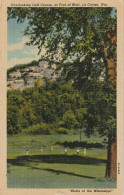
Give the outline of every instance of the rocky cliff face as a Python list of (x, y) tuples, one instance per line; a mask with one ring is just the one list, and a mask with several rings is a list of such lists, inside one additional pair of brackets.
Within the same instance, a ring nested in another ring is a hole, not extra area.
[(7, 78), (7, 88), (9, 89), (13, 88), (14, 89), (18, 89), (23, 90), (24, 88), (28, 88), (33, 86), (36, 81), (41, 77), (42, 85), (44, 85), (44, 79), (46, 78), (51, 80), (54, 81), (60, 76), (60, 71), (55, 71), (56, 67), (55, 65), (52, 65), (51, 69), (48, 64), (48, 62), (44, 61), (40, 61), (38, 65), (29, 66), (22, 68), (18, 68), (18, 66), (15, 70), (9, 71)]

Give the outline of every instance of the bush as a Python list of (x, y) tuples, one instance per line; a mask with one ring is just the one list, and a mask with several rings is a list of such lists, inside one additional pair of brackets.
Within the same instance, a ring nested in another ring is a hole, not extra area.
[(69, 130), (63, 127), (59, 127), (57, 131), (57, 133), (62, 134), (67, 134)]
[(30, 126), (22, 131), (25, 133), (32, 134), (50, 134), (50, 128), (49, 124), (43, 123), (39, 123), (41, 124), (35, 124), (37, 125)]

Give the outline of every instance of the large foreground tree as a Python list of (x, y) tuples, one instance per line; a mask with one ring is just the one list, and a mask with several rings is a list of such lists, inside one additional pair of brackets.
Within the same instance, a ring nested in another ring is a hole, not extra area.
[[(17, 18), (17, 22), (22, 22), (27, 18), (28, 25), (23, 34), (30, 37), (29, 45), (36, 45), (39, 50), (39, 55), (41, 52), (41, 59), (48, 60), (50, 64), (54, 63), (62, 70), (61, 75), (65, 81), (70, 80), (81, 90), (85, 92), (91, 107), (89, 107), (89, 124), (91, 130), (87, 129), (88, 135), (97, 129), (102, 134), (106, 134), (108, 137), (108, 156), (106, 174), (106, 178), (117, 178), (116, 167), (117, 150), (116, 137), (116, 108), (115, 106), (116, 96), (111, 94), (116, 94), (116, 22), (116, 10), (110, 7), (102, 8), (94, 8), (90, 7), (80, 8), (46, 8), (8, 8), (8, 19), (13, 18)], [(46, 54), (42, 57), (42, 50), (43, 46), (46, 50)], [(95, 86), (99, 86), (99, 91), (97, 94), (95, 90)], [(94, 97), (98, 100), (99, 106), (93, 101)], [(91, 102), (87, 95), (88, 91), (91, 96)], [(92, 90), (90, 86), (94, 83)], [(103, 107), (102, 108), (102, 103), (107, 106)], [(94, 114), (94, 118), (90, 117)], [(97, 98), (96, 94), (100, 96)]]

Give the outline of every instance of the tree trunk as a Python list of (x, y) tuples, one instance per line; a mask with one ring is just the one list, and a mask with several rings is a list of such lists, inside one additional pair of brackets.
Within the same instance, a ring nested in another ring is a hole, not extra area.
[(103, 53), (104, 61), (106, 65), (106, 73), (108, 81), (114, 86), (116, 87), (116, 73), (117, 75), (116, 70), (116, 63), (114, 58), (112, 57), (108, 58), (107, 48), (106, 50), (105, 45), (103, 38), (101, 38), (101, 44), (103, 47)]
[(106, 174), (105, 176), (108, 180), (109, 178), (112, 179), (117, 179), (117, 143), (116, 139), (113, 138), (112, 135), (109, 135), (108, 138), (108, 148), (107, 161)]
[[(109, 40), (109, 49), (106, 48), (105, 45), (103, 38), (101, 36), (101, 44), (103, 47), (103, 56), (106, 67), (106, 74), (108, 82), (112, 84), (115, 88), (116, 86), (116, 62), (112, 53), (111, 49), (113, 44), (116, 43), (117, 39), (117, 28), (116, 25), (112, 32), (108, 32), (107, 36)], [(108, 179), (108, 178), (113, 179), (117, 179), (117, 142), (116, 138), (111, 135), (109, 135), (108, 138), (108, 147), (107, 162), (106, 173), (105, 177)]]

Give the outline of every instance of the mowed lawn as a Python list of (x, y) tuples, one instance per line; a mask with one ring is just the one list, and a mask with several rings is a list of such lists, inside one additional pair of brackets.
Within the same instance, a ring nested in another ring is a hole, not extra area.
[[(63, 143), (65, 141), (72, 141), (73, 142), (79, 140), (79, 134), (73, 134), (71, 133), (67, 135), (37, 135), (35, 136), (22, 134), (14, 136), (8, 136), (8, 175), (7, 173), (8, 186), (10, 188), (116, 188), (116, 181), (108, 180), (104, 179), (106, 166), (107, 150), (104, 148), (87, 148), (87, 152), (85, 156), (82, 147), (67, 147), (68, 155), (64, 155), (64, 151), (65, 147), (61, 144), (61, 145), (55, 144), (59, 142)], [(85, 141), (89, 143), (103, 142), (103, 138), (100, 138), (97, 136), (92, 137), (89, 139), (82, 134), (82, 141)], [(78, 156), (75, 150), (80, 149), (80, 153)], [(29, 156), (26, 155), (27, 148), (29, 151)], [(41, 152), (41, 148), (43, 148), (43, 153)]]

